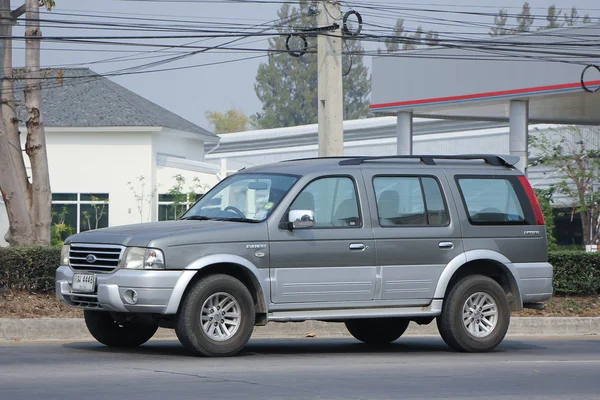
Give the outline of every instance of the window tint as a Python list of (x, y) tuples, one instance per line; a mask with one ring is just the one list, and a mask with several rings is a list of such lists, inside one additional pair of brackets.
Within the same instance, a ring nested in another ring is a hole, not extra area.
[(315, 214), (315, 227), (361, 227), (361, 222), (358, 204), (354, 182), (350, 178), (344, 177), (330, 177), (316, 180), (311, 183), (299, 194), (290, 207), (291, 210), (312, 210)]
[(494, 225), (499, 224), (527, 224), (526, 219), (517, 194), (511, 180), (506, 178), (459, 178), (458, 182), (469, 216), (471, 223), (476, 224)]
[(373, 182), (376, 196), (379, 221), (381, 226), (432, 225), (446, 225), (449, 221), (448, 215), (438, 182), (432, 178), (426, 177), (422, 178), (416, 177), (376, 177)]
[(224, 180), (205, 195), (182, 216), (183, 219), (197, 217), (203, 217), (215, 219), (233, 220), (243, 218), (258, 222), (264, 221), (277, 206), (284, 196), (296, 182), (298, 178), (293, 176), (274, 174), (254, 174), (238, 173)]
[(427, 220), (425, 210), (425, 206), (419, 178), (415, 177), (380, 177), (374, 179), (374, 185), (376, 196), (380, 226), (411, 225), (427, 225)]

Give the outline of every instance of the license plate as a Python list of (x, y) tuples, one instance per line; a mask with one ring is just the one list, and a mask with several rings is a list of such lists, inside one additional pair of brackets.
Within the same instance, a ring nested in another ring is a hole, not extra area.
[(95, 291), (96, 276), (93, 274), (74, 274), (73, 278), (72, 287), (72, 291), (75, 292), (89, 293)]

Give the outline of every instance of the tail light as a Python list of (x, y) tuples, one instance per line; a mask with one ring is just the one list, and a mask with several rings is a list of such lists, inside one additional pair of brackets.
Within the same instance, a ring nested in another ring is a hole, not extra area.
[(528, 198), (530, 204), (533, 210), (535, 219), (536, 225), (544, 225), (545, 223), (543, 215), (536, 195), (531, 186), (529, 182), (525, 176), (519, 176), (519, 180)]

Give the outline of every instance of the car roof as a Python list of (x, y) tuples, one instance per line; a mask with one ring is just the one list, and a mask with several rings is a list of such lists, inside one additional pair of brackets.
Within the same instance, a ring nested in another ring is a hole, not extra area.
[(389, 169), (421, 168), (425, 170), (434, 169), (458, 169), (473, 168), (489, 170), (498, 173), (515, 171), (514, 164), (518, 162), (519, 157), (504, 155), (424, 155), (402, 156), (353, 156), (323, 157), (287, 160), (275, 163), (249, 167), (239, 171), (246, 173), (280, 173), (296, 175), (304, 175), (316, 172), (342, 172), (351, 169)]

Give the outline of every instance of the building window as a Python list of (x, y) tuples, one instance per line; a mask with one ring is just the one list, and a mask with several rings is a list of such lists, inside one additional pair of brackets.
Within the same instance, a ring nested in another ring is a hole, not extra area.
[(193, 193), (187, 194), (159, 194), (158, 211), (158, 221), (165, 221), (176, 220), (194, 204), (198, 200), (202, 197), (202, 195)]
[(105, 193), (53, 193), (51, 206), (52, 216), (53, 234), (58, 235), (63, 240), (67, 237), (72, 234), (94, 229), (108, 227), (109, 215), (109, 195)]

